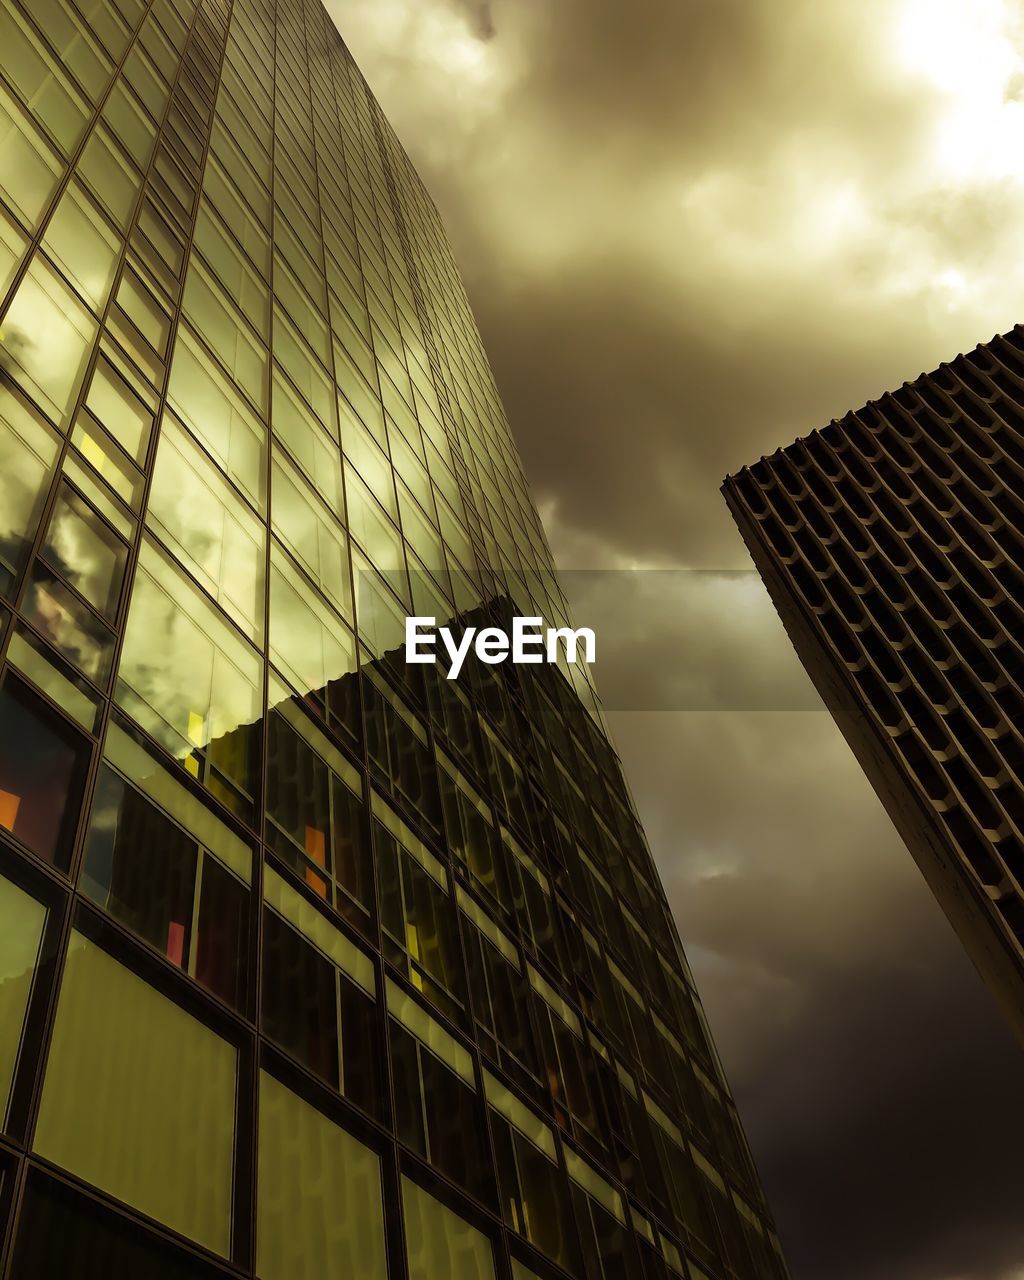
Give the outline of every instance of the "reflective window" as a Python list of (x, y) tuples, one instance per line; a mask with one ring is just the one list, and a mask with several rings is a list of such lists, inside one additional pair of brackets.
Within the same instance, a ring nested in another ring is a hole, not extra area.
[(180, 279), (185, 257), (185, 249), (179, 233), (159, 211), (151, 198), (145, 198), (138, 216), (138, 226), (145, 240), (134, 237), (140, 245), (141, 253), (148, 242), (154, 253), (142, 252), (145, 260), (170, 293), (177, 289), (168, 279), (163, 279), (169, 272), (174, 282)]
[(459, 906), (471, 927), (464, 929), (472, 1009), (488, 1050), (512, 1075), (527, 1079), (536, 1078), (537, 1066), (535, 1049), (528, 1011), (528, 1001), (517, 948), (510, 938), (469, 896), (459, 890)]
[(211, 202), (255, 265), (263, 275), (267, 274), (269, 266), (269, 241), (259, 222), (243, 199), (215, 156), (210, 156), (205, 173), (204, 189), (207, 199)]
[(71, 935), (49, 1052), (34, 1145), (39, 1154), (225, 1257), (229, 1254), (237, 1050), (76, 931)]
[(46, 562), (94, 608), (110, 621), (116, 614), (124, 579), (128, 548), (69, 485), (65, 483), (60, 488), (41, 553)]
[(350, 470), (347, 475), (346, 493), (350, 532), (375, 567), (385, 573), (404, 568), (401, 537), (398, 530), (387, 518), (357, 474)]
[(632, 1234), (626, 1227), (624, 1206), (619, 1193), (585, 1162), (570, 1152), (568, 1157), (570, 1173), (573, 1179), (572, 1198), (584, 1256), (586, 1274), (598, 1280), (639, 1280), (640, 1274)]
[(197, 220), (194, 242), (227, 290), (231, 298), (258, 332), (265, 337), (269, 320), (269, 300), (267, 287), (210, 211), (203, 207)]
[(238, 312), (209, 274), (193, 259), (186, 286), (183, 302), (184, 313), (203, 336), (230, 376), (247, 394), (261, 412), (265, 412), (267, 407), (266, 378), (266, 351), (247, 328)]
[(343, 427), (353, 419), (353, 414), (369, 431), (381, 448), (387, 448), (387, 437), (384, 422), (384, 415), (379, 400), (358, 370), (355, 363), (342, 346), (335, 344), (335, 373), (341, 392), (338, 405)]
[(256, 1270), (262, 1280), (387, 1280), (380, 1157), (265, 1073), (260, 1074), (260, 1090)]
[(96, 366), (85, 402), (90, 411), (137, 464), (143, 464), (147, 453), (153, 425), (153, 413), (109, 359), (101, 354)]
[(142, 281), (137, 272), (128, 267), (122, 276), (117, 295), (117, 302), (139, 332), (161, 357), (165, 356), (170, 328), (170, 319), (151, 291)]
[(273, 346), (274, 356), (321, 422), (332, 434), (336, 434), (333, 386), (324, 368), (312, 355), (308, 347), (299, 337), (297, 331), (280, 307), (276, 305), (273, 335)]
[(246, 813), (250, 809), (262, 704), (262, 661), (227, 621), (148, 539), (144, 541), (132, 593), (116, 693), (121, 704), (173, 755), (229, 806)]
[(148, 109), (152, 117), (157, 120), (161, 118), (168, 94), (168, 88), (139, 43), (136, 44), (123, 64), (122, 74)]
[(48, 478), (59, 449), (58, 437), (39, 415), (30, 411), (8, 388), (0, 386), (0, 594), (8, 595), (24, 566), (26, 553), (36, 532), (45, 499)]
[(141, 182), (140, 175), (124, 157), (104, 128), (101, 126), (94, 130), (80, 158), (77, 171), (100, 202), (112, 216), (122, 231), (126, 228)]
[(63, 271), (94, 311), (102, 311), (111, 285), (120, 247), (117, 237), (109, 229), (83, 193), (73, 183), (64, 193), (48, 225), (43, 243), (43, 250)]
[(34, 1280), (43, 1276), (74, 1276), (79, 1280), (210, 1280), (217, 1280), (223, 1273), (176, 1249), (150, 1231), (145, 1230), (58, 1181), (32, 1171), (29, 1177), (21, 1213), (11, 1275), (16, 1280)]
[(294, 467), (283, 456), (274, 460), (272, 483), (272, 520), (274, 531), (307, 571), (314, 582), (335, 607), (349, 620), (352, 615), (351, 592), (347, 538), (341, 528), (332, 520)]
[(24, 1023), (38, 959), (47, 912), (40, 903), (5, 878), (0, 877), (0, 1130), (3, 1126), (18, 1058)]
[[(275, 295), (285, 308), (305, 340), (325, 366), (330, 364), (331, 355), (327, 324), (320, 311), (314, 304), (310, 296), (282, 260), (278, 257), (275, 267), (274, 285)], [(325, 292), (321, 287), (321, 294)]]
[(6, 6), (0, 11), (0, 45), (4, 50), (4, 67), (29, 110), (50, 132), (61, 147), (70, 152), (83, 133), (88, 114), (84, 101), (59, 71), (41, 45), (12, 7)]
[(5, 315), (0, 333), (0, 357), (8, 373), (36, 398), (53, 420), (63, 425), (73, 403), (97, 328), (96, 323), (78, 300), (37, 255), (23, 278)]
[(312, 416), (297, 393), (276, 368), (273, 377), (273, 396), (272, 427), (275, 436), (285, 447), (311, 482), (321, 498), (334, 513), (341, 517), (344, 511), (342, 496), (341, 461), (337, 447)]
[(363, 682), (364, 705), (366, 714), (368, 746), (371, 764), (378, 779), (395, 795), (404, 799), (431, 829), (440, 832), (441, 816), (436, 774), (424, 726), (386, 682), (373, 668), (365, 668)]
[(34, 226), (54, 192), (61, 167), (49, 147), (31, 121), (1, 87), (0, 90), (0, 190), (8, 207), (16, 213), (28, 227)]
[(438, 1280), (442, 1276), (448, 1280), (493, 1280), (495, 1274), (492, 1247), (488, 1238), (406, 1177), (402, 1177), (402, 1191), (409, 1280)]
[(242, 490), (261, 513), (265, 508), (266, 481), (265, 448), (265, 429), (186, 329), (180, 328), (176, 342), (167, 397), (192, 432), (204, 445), (227, 474)]
[(89, 752), (89, 742), (18, 680), (8, 675), (0, 686), (0, 826), (10, 832), (44, 860), (60, 867), (66, 867), (76, 824)]
[[(393, 474), (389, 460), (376, 444), (368, 431), (356, 420), (342, 427), (342, 443), (347, 462), (355, 467), (368, 489), (392, 519), (397, 520), (398, 511)], [(352, 466), (346, 465), (346, 477)], [(346, 478), (346, 487), (351, 486), (351, 481)]]
[(496, 844), (490, 807), (456, 766), (442, 756), (439, 771), (442, 802), (449, 847), (465, 865), (477, 886), (497, 901), (504, 910), (509, 903), (509, 890), (505, 866)]
[(101, 117), (122, 144), (137, 166), (143, 170), (147, 167), (155, 141), (156, 129), (124, 82), (119, 79), (115, 84), (106, 103)]
[(22, 607), (24, 615), (60, 654), (97, 684), (105, 686), (109, 678), (114, 638), (112, 630), (87, 606), (79, 595), (63, 583), (42, 558), (33, 566)]
[(350, 630), (317, 594), (306, 588), (286, 554), (274, 543), (271, 553), (270, 609), (270, 658), (297, 692), (322, 695), (328, 684), (356, 670), (355, 643)]
[(162, 425), (146, 520), (163, 538), (214, 599), (218, 601), (253, 641), (262, 644), (265, 601), (265, 526), (240, 498), (215, 464), (169, 413)]

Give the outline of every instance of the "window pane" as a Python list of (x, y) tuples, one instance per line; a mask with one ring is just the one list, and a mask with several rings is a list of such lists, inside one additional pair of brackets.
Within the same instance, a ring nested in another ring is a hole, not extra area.
[(195, 1257), (178, 1252), (155, 1234), (104, 1208), (63, 1184), (34, 1173), (29, 1178), (24, 1204), (21, 1211), (12, 1272), (13, 1280), (36, 1280), (40, 1277), (74, 1276), (76, 1280), (196, 1280), (216, 1280), (224, 1274), (200, 1263)]
[[(177, 568), (147, 540), (143, 545), (131, 599), (117, 692), (120, 702), (158, 741), (228, 804), (246, 804), (252, 793), (255, 749), (262, 707), (262, 660)], [(234, 791), (224, 791), (225, 781)]]
[(236, 1007), (242, 1008), (245, 986), (249, 912), (249, 890), (238, 879), (214, 858), (204, 855), (201, 867), (201, 884), (194, 966), (195, 977), (199, 983)]
[(310, 588), (306, 587), (288, 558), (275, 544), (271, 552), (270, 616), (270, 658), (299, 693), (322, 692), (328, 683), (356, 670), (355, 643), (350, 631), (336, 614)]
[(240, 498), (211, 459), (171, 417), (165, 415), (158, 448), (147, 519), (187, 567), (255, 643), (262, 643), (265, 600), (265, 532), (263, 524)]
[(306, 942), (273, 911), (264, 910), (264, 954), (263, 1031), (284, 1049), (334, 1088), (339, 1088), (337, 1005), (334, 968), (320, 952)]
[(86, 108), (79, 95), (72, 90), (62, 75), (57, 71), (37, 40), (28, 31), (10, 6), (5, 6), (0, 12), (0, 45), (4, 50), (4, 67), (30, 111), (50, 130), (60, 146), (69, 152), (81, 135), (87, 118)]
[(116, 301), (142, 335), (162, 357), (165, 353), (170, 327), (170, 320), (153, 295), (135, 271), (127, 267), (121, 279)]
[[(344, 425), (342, 441), (347, 463), (354, 465), (374, 496), (392, 518), (398, 520), (398, 511), (393, 474), (389, 460), (374, 442), (369, 432), (359, 422)], [(346, 486), (353, 484), (349, 475), (351, 467), (346, 465)]]
[(0, 827), (6, 828), (44, 860), (60, 866), (65, 866), (81, 796), (84, 769), (89, 753), (88, 742), (17, 681), (8, 676), (0, 689)]
[(197, 220), (194, 243), (212, 268), (232, 299), (260, 335), (266, 338), (269, 320), (269, 298), (267, 286), (238, 249), (208, 208), (202, 207)]
[(42, 905), (6, 879), (0, 878), (0, 1129), (3, 1125), (17, 1061), (22, 1031), (47, 913)]
[(61, 583), (42, 561), (36, 561), (23, 604), (24, 615), (52, 645), (81, 671), (97, 683), (105, 686), (109, 677), (114, 634), (90, 612), (76, 595)]
[[(82, 890), (206, 988), (237, 1008), (241, 1005), (248, 934), (248, 886), (138, 790), (106, 764), (101, 769), (86, 846)], [(197, 800), (138, 748), (135, 759), (146, 759), (151, 789), (182, 815), (192, 813), (197, 829), (205, 825), (213, 835), (219, 824)], [(246, 852), (236, 849), (227, 854), (244, 871)], [(126, 736), (112, 730), (112, 739), (127, 742)]]
[(349, 620), (352, 616), (348, 548), (345, 534), (328, 515), (294, 468), (282, 456), (275, 457), (272, 484), (272, 517), (274, 531), (300, 562), (329, 601)]
[(184, 313), (206, 340), (229, 374), (263, 413), (267, 408), (266, 379), (266, 351), (246, 327), (239, 314), (220, 288), (203, 268), (193, 259), (183, 299)]
[(41, 1155), (225, 1257), (229, 1254), (237, 1051), (83, 936), (73, 932), (60, 993), (34, 1145)]
[(76, 285), (83, 298), (97, 311), (102, 311), (111, 284), (119, 248), (117, 237), (108, 229), (82, 193), (73, 184), (65, 191), (47, 228), (42, 247), (49, 257), (62, 268), (67, 278)]
[(35, 534), (45, 499), (48, 478), (59, 448), (58, 438), (39, 416), (29, 411), (18, 398), (5, 387), (0, 387), (0, 594), (7, 594), (24, 566), (25, 556)]
[(122, 155), (102, 126), (94, 131), (79, 160), (78, 172), (111, 215), (123, 232), (126, 228), (141, 182), (140, 176)]
[(0, 357), (7, 372), (37, 398), (49, 415), (62, 425), (73, 401), (98, 326), (83, 306), (37, 255), (19, 286), (3, 320), (0, 336)]
[(274, 356), (291, 378), (314, 412), (331, 433), (335, 434), (333, 390), (331, 382), (322, 366), (314, 359), (306, 345), (298, 338), (296, 330), (279, 306), (275, 308), (273, 339)]
[(101, 356), (96, 366), (85, 404), (135, 462), (141, 465), (147, 453), (153, 424), (153, 414), (108, 360)]
[[(319, 872), (332, 873), (333, 850), (330, 835), (330, 775), (327, 766), (286, 723), (277, 711), (269, 717), (267, 801), (268, 815), (273, 825), (268, 832), (268, 839), (282, 858), (297, 869), (317, 892), (326, 893), (326, 882)], [(313, 863), (319, 871), (307, 866), (307, 861)]]
[(48, 202), (56, 185), (60, 167), (36, 129), (4, 91), (0, 88), (0, 189), (7, 204), (29, 227), (34, 225)]
[(186, 330), (181, 327), (175, 346), (167, 398), (196, 437), (261, 512), (265, 510), (265, 429)]
[(401, 539), (398, 529), (388, 520), (358, 476), (351, 469), (346, 475), (349, 524), (352, 535), (359, 543), (375, 567), (385, 573), (404, 568)]
[(386, 1280), (384, 1224), (379, 1157), (264, 1072), (260, 1078), (257, 1237), (257, 1275), (267, 1280)]
[(192, 911), (198, 856), (196, 843), (106, 765), (101, 771), (93, 806), (83, 874), (83, 889), (97, 902), (179, 966), (186, 966), (191, 944)]
[(122, 80), (118, 79), (104, 108), (102, 118), (118, 138), (141, 169), (146, 170), (155, 139), (155, 129)]
[(403, 1177), (402, 1190), (410, 1280), (492, 1280), (495, 1275), (491, 1242), (486, 1237), (411, 1181)]
[(115, 615), (120, 598), (127, 556), (127, 546), (105, 525), (84, 501), (66, 484), (61, 487), (43, 548), (43, 554), (50, 566), (56, 570), (91, 604), (110, 620)]
[(283, 376), (275, 368), (273, 380), (272, 426), (275, 436), (285, 447), (299, 465), (303, 474), (309, 478), (320, 497), (336, 515), (342, 516), (343, 510), (340, 455), (335, 444), (324, 432)]

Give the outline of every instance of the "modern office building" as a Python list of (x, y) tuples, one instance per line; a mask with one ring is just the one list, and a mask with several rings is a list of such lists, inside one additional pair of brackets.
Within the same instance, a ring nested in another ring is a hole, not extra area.
[(1024, 330), (1017, 328), (726, 479), (723, 492), (796, 650), (947, 915), (1019, 1036), (1024, 1039), (1024, 465)]
[(516, 600), (552, 621), (565, 618), (548, 551), (437, 214), (325, 11), (315, 0), (5, 0), (0, 9), (0, 1178), (0, 1274), (6, 1279), (512, 1280), (784, 1277), (778, 1244), (657, 875), (583, 669), (477, 667), (455, 682), (403, 662), (398, 644), (406, 615), (501, 617)]

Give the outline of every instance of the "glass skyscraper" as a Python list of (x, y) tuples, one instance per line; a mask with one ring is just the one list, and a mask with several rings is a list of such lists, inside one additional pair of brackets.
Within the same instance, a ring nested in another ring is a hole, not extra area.
[(1024, 330), (1017, 328), (737, 473), (725, 482), (724, 493), (796, 650), (948, 917), (1018, 1035), (1024, 1041)]
[(499, 619), (515, 607), (565, 621), (548, 550), (437, 213), (322, 6), (312, 0), (4, 0), (0, 6), (0, 1196), (0, 1276), (49, 1279), (479, 1280), (784, 1278), (776, 1237), (655, 869), (584, 668), (473, 667), (458, 682), (400, 660), (404, 618)]

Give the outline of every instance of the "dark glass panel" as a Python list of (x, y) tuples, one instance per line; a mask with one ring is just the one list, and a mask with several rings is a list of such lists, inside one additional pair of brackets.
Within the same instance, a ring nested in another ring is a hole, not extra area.
[(242, 1007), (249, 931), (249, 891), (243, 883), (210, 855), (204, 855), (196, 944), (195, 967), (196, 980), (235, 1007)]
[(268, 814), (273, 824), (271, 840), (278, 853), (305, 875), (307, 882), (323, 896), (326, 892), (326, 881), (320, 871), (330, 873), (329, 858), (330, 798), (329, 789), (330, 773), (326, 765), (288, 725), (279, 715), (269, 716), (267, 804)]
[(457, 1075), (432, 1054), (421, 1047), (420, 1056), (423, 1095), (427, 1116), (431, 1162), (450, 1178), (479, 1198), (489, 1200), (491, 1180), (483, 1139), (480, 1110), (476, 1093)]
[(180, 967), (186, 967), (190, 948), (193, 901), (198, 853), (196, 843), (109, 767), (103, 765), (97, 787), (85, 859), (83, 889), (102, 906)]
[[(195, 974), (196, 981), (237, 1008), (242, 1002), (248, 931), (249, 889), (211, 854), (200, 851), (196, 841), (107, 765), (101, 767), (86, 847), (82, 890), (178, 966)], [(196, 885), (201, 873), (201, 882), (197, 934), (193, 937)]]
[(332, 824), (334, 869), (335, 877), (341, 887), (363, 907), (363, 912), (346, 912), (343, 901), (339, 901), (339, 910), (358, 925), (365, 922), (365, 912), (373, 900), (373, 877), (372, 858), (363, 802), (344, 782), (334, 776), (332, 780), (333, 804)]
[(88, 742), (18, 681), (8, 675), (0, 689), (0, 827), (6, 828), (43, 859), (63, 869), (67, 866), (89, 752)]
[(338, 974), (342, 1032), (341, 1043), (343, 1092), (351, 1101), (373, 1115), (379, 1115), (381, 1107), (382, 1062), (378, 1046), (378, 1016), (376, 1003), (360, 988), (343, 974)]
[(38, 1280), (45, 1278), (73, 1277), (77, 1280), (197, 1280), (214, 1280), (227, 1274), (192, 1256), (175, 1249), (160, 1238), (55, 1181), (34, 1173), (29, 1180), (22, 1206), (11, 1272), (12, 1280)]
[(339, 1085), (338, 1058), (339, 1046), (335, 970), (325, 958), (273, 912), (264, 910), (263, 1030), (274, 1041), (335, 1088)]
[(426, 1159), (428, 1152), (419, 1065), (418, 1041), (392, 1019), (389, 1021), (395, 1104), (395, 1129), (398, 1139)]

